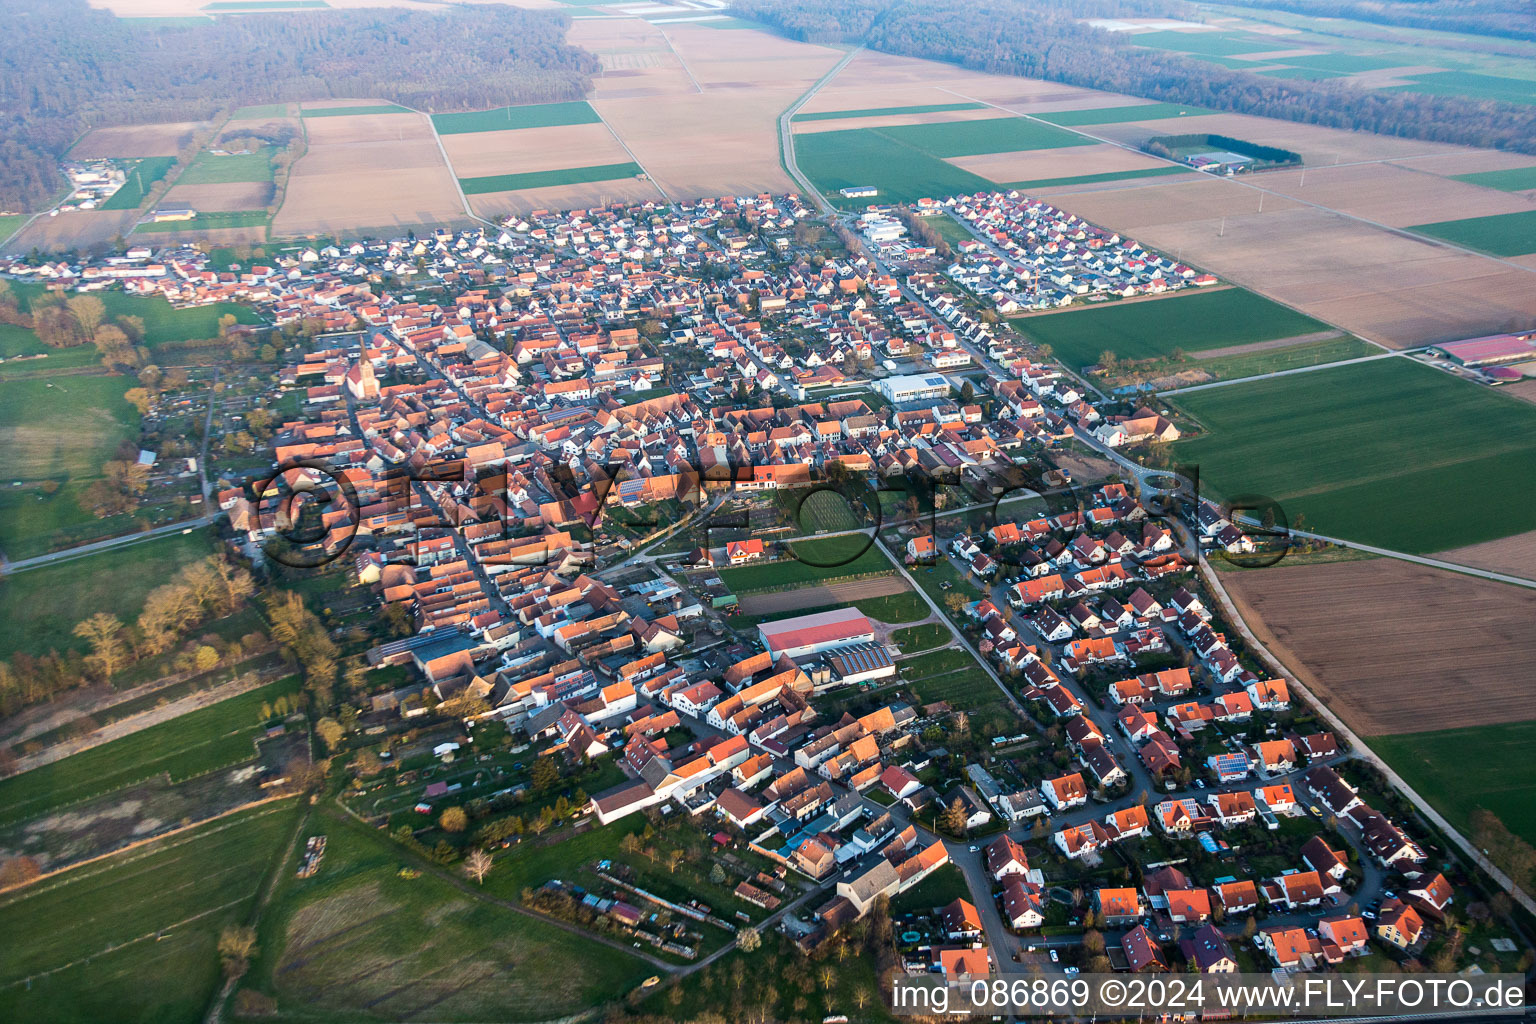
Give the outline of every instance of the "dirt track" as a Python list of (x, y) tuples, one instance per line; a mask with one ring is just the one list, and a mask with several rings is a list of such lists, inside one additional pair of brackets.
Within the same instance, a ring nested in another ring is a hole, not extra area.
[(791, 590), (751, 595), (740, 598), (740, 610), (741, 614), (758, 615), (798, 611), (841, 603), (852, 603), (858, 600), (904, 593), (910, 589), (898, 575), (892, 575), (829, 585), (818, 585)]

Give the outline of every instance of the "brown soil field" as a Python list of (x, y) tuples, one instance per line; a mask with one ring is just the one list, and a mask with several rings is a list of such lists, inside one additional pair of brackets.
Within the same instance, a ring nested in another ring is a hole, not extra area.
[(67, 250), (109, 241), (117, 235), (127, 236), (140, 216), (137, 210), (119, 211), (84, 211), (60, 214), (56, 217), (42, 216), (37, 218), (27, 227), (14, 236), (6, 247), (10, 252), (25, 253), (35, 247), (45, 252)]
[(1527, 379), (1502, 387), (1504, 392), (1536, 404), (1536, 379)]
[(1039, 80), (992, 75), (970, 71), (942, 63), (871, 52), (861, 53), (831, 82), (824, 86), (803, 110), (807, 112), (974, 101), (1000, 103), (1028, 113), (1091, 107), (1133, 105), (1147, 101)]
[(1464, 148), (1446, 144), (1335, 129), (1294, 122), (1267, 119), (1255, 116), (1223, 113), (1177, 119), (1176, 130), (1168, 120), (1158, 120), (1097, 126), (1090, 129), (1095, 135), (1134, 145), (1158, 135), (1205, 133), (1222, 134), (1261, 144), (1277, 146), (1301, 153), (1306, 164), (1313, 167), (1363, 160), (1391, 159), (1454, 152), (1467, 152)]
[(1385, 163), (1370, 163), (1267, 173), (1255, 181), (1264, 188), (1345, 213), (1401, 228), (1431, 221), (1450, 220), (1525, 211), (1534, 205), (1522, 196), (1446, 179), (1417, 169)]
[[(667, 28), (672, 45), (705, 90), (701, 94), (678, 64), (663, 104), (655, 98), (664, 80), (652, 78), (641, 96), (600, 86), (591, 102), (663, 190), (674, 198), (703, 197), (796, 189), (778, 162), (777, 116), (840, 58), (843, 52), (748, 31), (723, 31), (692, 25), (672, 25)], [(613, 38), (629, 38), (635, 45), (666, 46), (666, 39), (651, 25), (636, 29), (625, 20), (604, 29)]]
[(1320, 697), (1358, 732), (1367, 735), (1401, 734), (1536, 718), (1536, 704), (1528, 698), (1536, 681), (1536, 592), (1385, 558), (1365, 561), (1223, 572), (1221, 578), (1258, 637)]
[(283, 204), (271, 227), (274, 234), (293, 235), (372, 228), (389, 228), (461, 221), (466, 219), (453, 177), (443, 160), (427, 117), (412, 113), (344, 116), (311, 119), (307, 124), (309, 149), (293, 168)]
[[(1536, 530), (1478, 544), (1462, 547), (1439, 553), (1436, 557), (1447, 561), (1536, 580)], [(1536, 385), (1536, 381), (1521, 382)]]
[(588, 209), (616, 201), (661, 201), (662, 197), (653, 184), (648, 181), (630, 178), (609, 181), (473, 195), (468, 197), (475, 214), (491, 219), (538, 210)]
[[(796, 122), (793, 129), (797, 135), (835, 130), (949, 122), (994, 119), (1001, 115), (996, 109), (983, 107), (979, 109), (908, 114), (897, 114)], [(944, 102), (944, 94), (936, 93), (923, 98), (935, 102)]]
[(605, 124), (597, 123), (513, 130), (452, 134), (441, 137), (454, 173), (461, 178), (517, 173), (626, 162), (630, 158)]
[(108, 157), (128, 158), (158, 156), (175, 156), (183, 145), (187, 143), (194, 132), (207, 126), (205, 122), (174, 122), (158, 124), (103, 128), (92, 131), (68, 152), (71, 158)]
[(793, 590), (750, 595), (740, 598), (740, 613), (750, 615), (774, 614), (841, 603), (852, 603), (859, 600), (907, 592), (910, 588), (900, 576), (892, 575), (829, 585), (798, 588)]
[(1166, 165), (1164, 161), (1105, 144), (1086, 146), (992, 154), (952, 159), (948, 162), (994, 181), (1002, 183), (1146, 169)]
[(1439, 175), (1454, 175), (1529, 167), (1536, 163), (1536, 157), (1526, 154), (1474, 149), (1467, 149), (1418, 159), (1401, 159), (1393, 162), (1413, 169)]
[(1264, 212), (1257, 212), (1257, 193), (1237, 182), (1214, 179), (1187, 184), (1104, 187), (1043, 195), (1045, 199), (1100, 225), (1118, 230), (1326, 322), (1396, 349), (1513, 329), (1536, 319), (1536, 291), (1529, 272), (1418, 238), (1375, 227), (1274, 195), (1264, 195)]
[(697, 92), (685, 69), (659, 28), (639, 18), (608, 19), (589, 18), (574, 21), (567, 35), (568, 42), (594, 53), (601, 61), (604, 71), (594, 82), (592, 100), (663, 96)]
[(186, 206), (201, 211), (241, 211), (265, 209), (271, 200), (274, 186), (268, 182), (253, 183), (229, 183), (174, 186), (168, 193), (162, 204), (168, 206)]
[(263, 226), (254, 226), (241, 228), (195, 229), (134, 235), (134, 241), (142, 239), (148, 244), (159, 245), (175, 240), (189, 240), (213, 246), (220, 246), (244, 244), (258, 244), (267, 240), (267, 229)]

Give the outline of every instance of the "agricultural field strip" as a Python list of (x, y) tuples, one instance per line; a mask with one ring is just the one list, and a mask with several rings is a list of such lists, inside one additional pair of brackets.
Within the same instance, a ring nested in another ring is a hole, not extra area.
[[(1084, 131), (1082, 127), (1066, 125), (1058, 126), (1042, 120), (1037, 116), (1002, 104), (976, 98), (943, 86), (939, 90), (969, 101), (980, 102), (1010, 114), (1081, 135), (1087, 139), (1114, 146), (1128, 152), (1161, 160), (1173, 166), (1185, 166), (1177, 161), (1145, 153), (1131, 145)], [(1373, 228), (1395, 234), (1403, 234), (1402, 229), (1295, 196), (1279, 193), (1256, 184), (1240, 175), (1227, 180), (1246, 188), (1351, 220)], [(1536, 268), (1510, 259), (1496, 256), (1443, 239), (1433, 239), (1436, 243), (1466, 254), (1493, 261), (1524, 272), (1536, 274)], [(1386, 161), (1372, 160), (1361, 163), (1377, 163)], [(1156, 183), (1150, 186), (1129, 186), (1134, 187), (1158, 187)]]
[[(1277, 370), (1251, 376), (1209, 382), (1157, 392), (1161, 397), (1169, 397), (1240, 384), (1247, 384), (1268, 379), (1334, 368), (1377, 360), (1411, 355), (1426, 350), (1423, 348), (1387, 351), (1347, 359)], [(1358, 339), (1378, 348), (1383, 347), (1366, 339)]]

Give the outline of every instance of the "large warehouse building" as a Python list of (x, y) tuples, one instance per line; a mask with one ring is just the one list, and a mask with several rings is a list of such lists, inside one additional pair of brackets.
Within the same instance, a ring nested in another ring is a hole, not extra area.
[(950, 392), (949, 382), (944, 376), (937, 374), (918, 374), (888, 377), (874, 382), (873, 387), (890, 401), (894, 403), (935, 399), (947, 397)]
[(773, 659), (786, 655), (793, 659), (803, 658), (827, 651), (874, 640), (875, 634), (871, 622), (855, 608), (847, 608), (795, 617), (762, 624), (758, 627), (761, 638)]

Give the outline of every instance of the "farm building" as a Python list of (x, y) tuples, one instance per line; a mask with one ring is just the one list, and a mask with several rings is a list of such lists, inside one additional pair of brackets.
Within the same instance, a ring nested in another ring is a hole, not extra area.
[(1430, 352), (1453, 360), (1461, 365), (1473, 368), (1506, 364), (1520, 363), (1536, 359), (1536, 331), (1494, 335), (1448, 343), (1432, 348)]
[(877, 195), (879, 190), (873, 186), (853, 186), (840, 189), (840, 195), (845, 198), (860, 198), (873, 197)]

